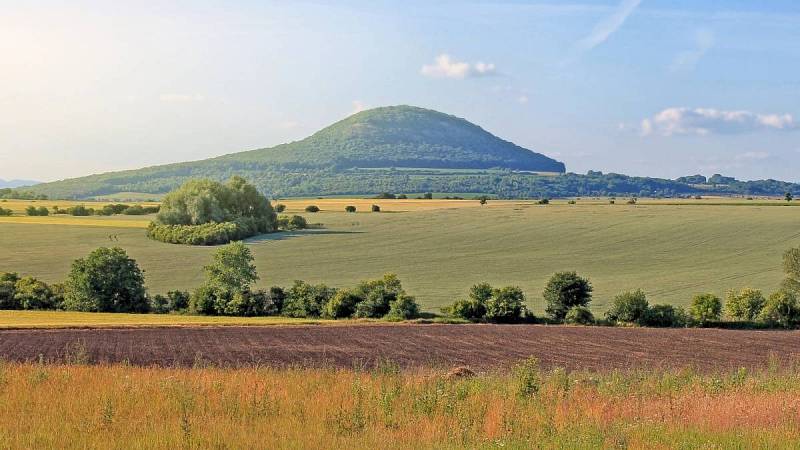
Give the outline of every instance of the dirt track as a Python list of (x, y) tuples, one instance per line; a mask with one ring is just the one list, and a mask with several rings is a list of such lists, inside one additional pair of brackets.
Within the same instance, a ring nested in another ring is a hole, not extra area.
[(742, 331), (707, 329), (634, 329), (590, 327), (462, 325), (369, 325), (365, 326), (303, 326), (98, 329), (0, 330), (0, 358), (7, 360), (56, 362), (70, 358), (92, 363), (127, 362), (138, 365), (183, 366), (209, 363), (226, 366), (258, 364), (276, 366), (298, 365), (307, 366), (331, 365), (346, 368), (372, 365), (379, 359), (395, 361), (404, 367), (467, 365), (476, 369), (504, 368), (527, 356), (536, 356), (544, 367), (564, 367), (570, 369), (615, 369), (669, 367), (694, 367), (701, 370), (709, 370), (764, 366), (772, 354), (786, 362), (800, 362), (800, 331)]

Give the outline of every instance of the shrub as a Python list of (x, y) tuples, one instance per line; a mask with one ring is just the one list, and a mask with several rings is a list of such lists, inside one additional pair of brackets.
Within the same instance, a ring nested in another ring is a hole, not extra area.
[(345, 207), (345, 211), (349, 213), (355, 213), (357, 209), (356, 208), (355, 206), (349, 205)]
[(147, 312), (149, 305), (145, 295), (144, 276), (135, 260), (131, 259), (124, 250), (118, 247), (111, 248), (101, 247), (91, 252), (87, 257), (75, 260), (66, 279), (64, 305), (66, 309), (81, 311), (102, 312)]
[(142, 206), (138, 205), (134, 205), (127, 208), (122, 211), (122, 214), (127, 215), (143, 215), (147, 214), (147, 212)]
[(693, 297), (690, 309), (690, 316), (702, 325), (703, 325), (711, 321), (717, 321), (721, 319), (722, 304), (721, 299), (713, 294), (708, 293), (706, 294), (698, 294)]
[(416, 318), (419, 316), (419, 307), (414, 297), (401, 293), (394, 301), (390, 303), (390, 309), (386, 318), (393, 320), (408, 320)]
[(430, 192), (428, 192), (423, 194), (423, 199), (431, 199), (433, 198), (433, 194)]
[(195, 302), (194, 309), (198, 312), (209, 314), (232, 315), (243, 315), (255, 307), (250, 302), (258, 300), (250, 298), (250, 285), (259, 279), (253, 260), (253, 256), (249, 248), (240, 241), (227, 245), (214, 252), (212, 256), (212, 263), (204, 267), (206, 279), (193, 298)]
[(283, 215), (278, 217), (278, 228), (282, 230), (289, 230), (287, 231), (305, 229), (308, 227), (307, 220), (303, 217), (298, 215), (287, 216)]
[(153, 239), (168, 243), (196, 245), (219, 245), (242, 239), (263, 232), (263, 223), (257, 223), (256, 219), (242, 217), (233, 222), (209, 223), (198, 225), (165, 225), (152, 222), (148, 225), (147, 236)]
[(640, 323), (648, 310), (648, 302), (645, 293), (641, 290), (622, 292), (614, 298), (609, 309), (606, 313), (606, 318), (610, 321), (632, 323)]
[(45, 207), (44, 206), (38, 207), (32, 206), (28, 206), (26, 209), (26, 215), (31, 216), (47, 216), (50, 214), (49, 210)]
[(324, 312), (325, 317), (337, 319), (340, 318), (347, 318), (354, 315), (356, 306), (361, 300), (359, 296), (351, 290), (347, 289), (340, 289), (335, 293), (325, 305)]
[(381, 279), (364, 281), (360, 283), (354, 290), (358, 296), (362, 298), (356, 307), (355, 316), (361, 318), (380, 318), (388, 314), (392, 303), (401, 295), (405, 294), (400, 281), (395, 274), (387, 273)]
[(379, 199), (393, 199), (398, 198), (393, 194), (385, 192), (384, 192), (375, 196), (374, 198)]
[(400, 194), (395, 198), (400, 199), (406, 199), (408, 198), (406, 194)]
[(378, 205), (373, 204), (372, 206), (371, 204), (371, 211), (374, 212), (380, 212), (381, 210), (380, 206)]
[(307, 212), (312, 213), (316, 213), (320, 211), (320, 209), (318, 206), (314, 205), (310, 205), (305, 208), (306, 213)]
[(337, 291), (322, 284), (316, 285), (312, 285), (303, 281), (296, 280), (291, 288), (287, 290), (282, 310), (282, 314), (290, 317), (321, 317), (324, 307)]
[(149, 306), (150, 312), (157, 314), (165, 314), (170, 311), (169, 304), (169, 299), (161, 294), (157, 294), (149, 298)]
[(538, 200), (537, 204), (542, 205), (548, 205), (550, 202), (550, 200), (546, 198), (545, 198)]
[(632, 197), (627, 202), (627, 204), (631, 205), (635, 205), (637, 203), (637, 199)]
[(734, 290), (729, 291), (726, 296), (725, 307), (727, 314), (732, 318), (741, 320), (752, 321), (758, 316), (765, 304), (765, 299), (761, 291), (750, 288), (744, 288), (738, 292)]
[(57, 305), (53, 293), (47, 284), (32, 277), (23, 277), (15, 283), (15, 292), (14, 297), (18, 305), (23, 309), (31, 310), (54, 309)]
[(570, 307), (577, 306), (587, 306), (591, 300), (592, 286), (589, 280), (578, 276), (576, 272), (560, 272), (553, 275), (548, 282), (543, 293), (543, 297), (546, 303), (546, 311), (550, 317), (556, 320), (563, 320)]
[(10, 209), (5, 209), (0, 207), (0, 216), (11, 216), (13, 215), (13, 211)]
[(279, 204), (276, 204), (274, 209), (277, 213), (281, 213), (285, 211), (286, 207), (286, 205), (284, 204)]
[(94, 209), (90, 208), (87, 208), (83, 205), (75, 205), (77, 206), (70, 207), (66, 209), (66, 213), (73, 216), (89, 216), (94, 213)]
[(800, 322), (800, 306), (798, 303), (797, 296), (794, 292), (788, 291), (779, 291), (769, 296), (765, 304), (758, 317), (760, 321), (773, 326), (778, 326), (786, 328), (796, 327)]
[(188, 308), (191, 296), (189, 292), (177, 290), (167, 292), (168, 306), (169, 311), (179, 311), (184, 310)]
[(642, 318), (641, 323), (646, 326), (655, 327), (681, 327), (686, 326), (688, 319), (685, 312), (681, 309), (668, 304), (657, 304), (648, 308)]
[(583, 306), (572, 306), (567, 312), (564, 319), (565, 323), (571, 324), (584, 325), (589, 325), (594, 324), (595, 320), (593, 315), (591, 311), (587, 307)]
[(486, 302), (486, 312), (485, 316), (487, 320), (495, 322), (513, 322), (519, 320), (525, 311), (524, 303), (525, 299), (523, 292), (519, 287), (511, 286), (493, 290), (492, 295)]
[(9, 272), (0, 272), (0, 310), (8, 310), (19, 309), (20, 307), (19, 303), (15, 297), (16, 284), (19, 280), (19, 277), (17, 273)]

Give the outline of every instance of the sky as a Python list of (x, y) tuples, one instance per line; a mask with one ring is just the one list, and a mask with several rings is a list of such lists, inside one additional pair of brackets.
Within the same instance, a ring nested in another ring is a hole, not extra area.
[(800, 1), (689, 0), (531, 1), (315, 1), (71, 1), (0, 0), (0, 178), (48, 181), (117, 170), (199, 159), (302, 139), (321, 128), (365, 108), (401, 104), (430, 108), (465, 118), (500, 137), (565, 162), (568, 171), (582, 173), (590, 170), (672, 178), (685, 175), (720, 173), (742, 179), (774, 178), (800, 183)]

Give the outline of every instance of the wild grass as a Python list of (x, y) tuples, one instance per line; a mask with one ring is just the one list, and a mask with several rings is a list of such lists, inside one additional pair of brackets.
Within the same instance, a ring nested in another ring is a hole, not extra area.
[(800, 438), (800, 375), (797, 370), (776, 368), (753, 372), (743, 370), (722, 374), (701, 374), (694, 372), (568, 373), (562, 370), (541, 372), (532, 361), (511, 372), (450, 379), (435, 371), (402, 372), (388, 362), (373, 371), (250, 368), (231, 370), (214, 368), (164, 369), (112, 366), (0, 364), (0, 448), (535, 448), (795, 448)]

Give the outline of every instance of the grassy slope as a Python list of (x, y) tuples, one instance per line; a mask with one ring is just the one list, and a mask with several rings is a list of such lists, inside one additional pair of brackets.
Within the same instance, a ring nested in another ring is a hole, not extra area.
[[(348, 370), (198, 369), (161, 369), (118, 366), (61, 366), (7, 364), (0, 367), (0, 447), (5, 448), (391, 448), (512, 448), (796, 448), (800, 435), (798, 372), (789, 371), (700, 375), (690, 371), (619, 374), (572, 373), (527, 371), (528, 378), (499, 374), (446, 381), (441, 372), (395, 373), (390, 365), (370, 373)], [(75, 361), (81, 362), (80, 348), (74, 348)]]
[[(264, 236), (251, 242), (261, 277), (260, 285), (289, 285), (294, 278), (344, 287), (389, 271), (398, 273), (408, 291), (417, 297), (426, 309), (433, 310), (466, 293), (470, 285), (482, 280), (497, 284), (518, 284), (525, 290), (534, 311), (542, 311), (541, 291), (548, 276), (558, 270), (575, 270), (590, 277), (595, 286), (594, 310), (603, 311), (610, 298), (621, 290), (643, 287), (653, 301), (686, 305), (694, 293), (708, 291), (723, 294), (727, 289), (747, 285), (770, 291), (781, 281), (781, 255), (786, 248), (800, 244), (800, 232), (797, 228), (800, 208), (753, 206), (658, 205), (559, 204), (538, 207), (526, 202), (490, 202), (488, 207), (474, 206), (476, 202), (443, 202), (440, 209), (398, 208), (412, 211), (385, 214), (325, 212), (309, 216), (311, 222), (323, 222), (327, 229)], [(208, 262), (212, 248), (169, 245), (148, 240), (141, 229), (79, 227), (0, 223), (0, 271), (14, 270), (52, 282), (63, 280), (72, 260), (102, 245), (120, 245), (142, 264), (151, 292), (192, 288), (202, 281), (202, 266)], [(322, 200), (287, 201), (292, 212)], [(378, 203), (387, 208), (391, 201), (363, 200), (364, 204)], [(120, 242), (109, 242), (108, 236), (113, 230)]]

